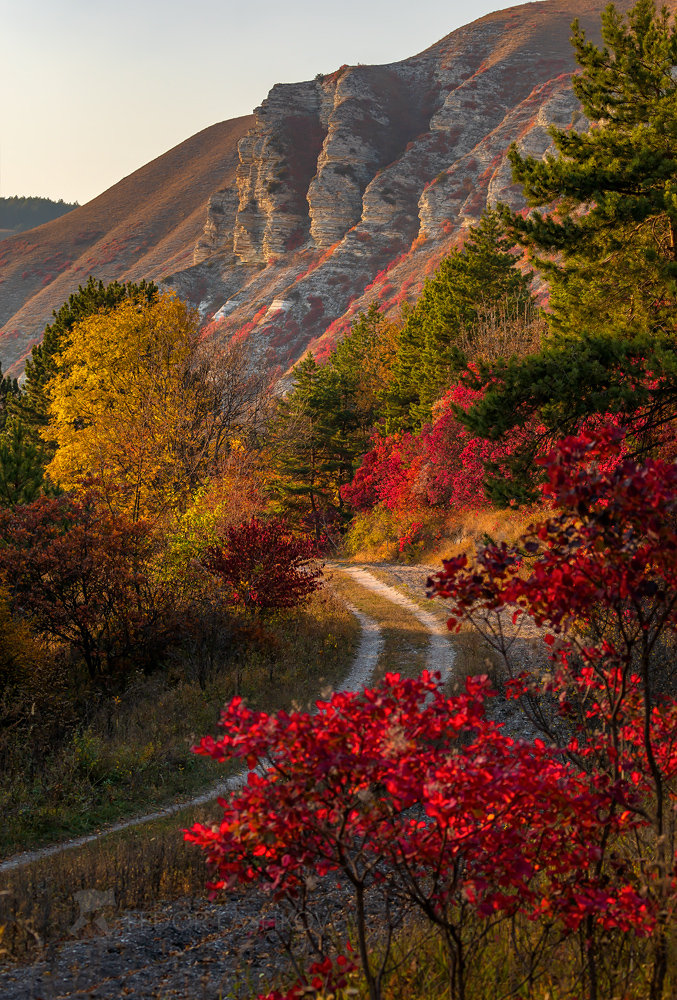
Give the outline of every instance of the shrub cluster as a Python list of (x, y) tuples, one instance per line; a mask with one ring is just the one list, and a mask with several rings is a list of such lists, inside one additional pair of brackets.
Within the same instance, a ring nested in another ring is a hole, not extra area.
[[(486, 543), (470, 566), (466, 555), (451, 559), (429, 580), (432, 595), (453, 602), (450, 629), (469, 620), (504, 659), (511, 677), (507, 688), (543, 734), (531, 742), (513, 739), (485, 714), (485, 700), (493, 694), (486, 678), (468, 678), (465, 694), (448, 697), (430, 674), (409, 682), (392, 674), (374, 690), (334, 696), (314, 714), (254, 713), (237, 698), (223, 711), (221, 739), (203, 738), (197, 750), (218, 760), (245, 759), (251, 771), (245, 789), (224, 803), (219, 826), (196, 826), (185, 836), (202, 847), (216, 875), (209, 886), (215, 892), (246, 882), (260, 882), (310, 928), (320, 882), (338, 872), (355, 914), (345, 940), (312, 940), (321, 962), (297, 988), (342, 988), (347, 951), (356, 959), (372, 1000), (379, 1000), (392, 967), (392, 939), (413, 915), (437, 928), (447, 948), (452, 998), (472, 996), (490, 939), (510, 926), (526, 983), (547, 979), (550, 965), (568, 940), (585, 944), (577, 957), (580, 995), (632, 995), (644, 977), (647, 997), (661, 998), (671, 982), (670, 937), (677, 896), (677, 698), (657, 682), (655, 649), (677, 633), (677, 470), (658, 459), (639, 464), (625, 455), (621, 433), (613, 427), (563, 440), (543, 461), (552, 515), (531, 527), (515, 546)], [(505, 617), (535, 621), (552, 664), (547, 676), (528, 675), (515, 661), (515, 635), (505, 628)], [(368, 919), (378, 913), (378, 933)], [(517, 942), (524, 933), (533, 947)]]

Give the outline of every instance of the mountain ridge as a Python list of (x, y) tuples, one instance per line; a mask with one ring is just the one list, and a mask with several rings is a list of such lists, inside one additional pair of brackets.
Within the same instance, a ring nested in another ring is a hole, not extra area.
[[(521, 191), (513, 185), (506, 151), (512, 142), (540, 157), (550, 148), (549, 125), (582, 129), (588, 126), (570, 86), (575, 63), (569, 41), (571, 20), (576, 16), (591, 37), (598, 37), (603, 1), (579, 0), (567, 7), (559, 0), (543, 0), (492, 13), (453, 32), (411, 58), (380, 66), (345, 66), (314, 81), (276, 85), (253, 115), (212, 126), (166, 153), (69, 215), (23, 235), (34, 241), (30, 249), (12, 237), (0, 244), (0, 346), (3, 366), (16, 375), (52, 312), (87, 275), (87, 267), (104, 280), (153, 278), (200, 308), (207, 337), (246, 340), (254, 352), (285, 369), (310, 349), (323, 358), (357, 315), (374, 300), (389, 314), (414, 301), (424, 280), (490, 204), (500, 200), (522, 209)], [(125, 214), (118, 202), (126, 182), (133, 203)], [(65, 220), (78, 225), (87, 218), (94, 232), (65, 230)], [(80, 237), (85, 251), (75, 256)]]

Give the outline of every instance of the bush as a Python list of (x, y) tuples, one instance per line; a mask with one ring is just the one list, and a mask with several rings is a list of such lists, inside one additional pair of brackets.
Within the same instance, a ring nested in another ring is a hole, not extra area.
[[(256, 713), (236, 698), (222, 713), (223, 738), (203, 738), (199, 752), (218, 760), (245, 758), (252, 773), (243, 791), (225, 803), (221, 826), (195, 826), (186, 837), (202, 847), (216, 872), (213, 890), (260, 881), (310, 928), (318, 879), (338, 872), (356, 917), (351, 934), (371, 1000), (381, 1000), (393, 935), (412, 915), (438, 931), (445, 946), (451, 997), (463, 1000), (486, 980), (481, 959), (489, 940), (519, 972), (518, 983), (500, 995), (519, 995), (523, 985), (549, 976), (567, 941), (570, 967), (561, 981), (576, 982), (575, 995), (662, 997), (670, 983), (672, 921), (677, 908), (677, 700), (657, 678), (662, 663), (669, 663), (677, 634), (677, 466), (654, 459), (641, 466), (628, 456), (619, 430), (610, 427), (561, 441), (542, 462), (552, 512), (511, 545), (489, 541), (479, 547), (472, 565), (465, 554), (452, 557), (430, 581), (432, 596), (453, 600), (450, 629), (470, 622), (506, 664), (508, 697), (518, 699), (545, 739), (515, 741), (485, 715), (484, 701), (493, 694), (486, 677), (468, 677), (465, 694), (446, 698), (436, 677), (405, 681), (392, 674), (375, 690), (334, 696), (315, 713)], [(550, 671), (529, 675), (515, 658), (515, 629), (525, 619), (539, 628), (540, 646), (550, 654)], [(328, 970), (346, 941), (312, 941)], [(368, 916), (380, 923), (380, 936), (370, 934)], [(638, 966), (637, 941), (646, 940)]]
[(154, 563), (158, 546), (145, 521), (131, 522), (104, 507), (95, 488), (76, 495), (40, 499), (0, 515), (0, 567), (10, 591), (12, 611), (29, 617), (32, 629), (44, 642), (63, 644), (83, 659), (91, 678), (111, 677), (132, 667), (156, 666), (177, 629), (176, 602), (174, 595), (154, 578)]
[(316, 555), (315, 545), (310, 539), (294, 537), (286, 523), (280, 520), (264, 522), (255, 517), (248, 522), (228, 529), (221, 545), (210, 548), (202, 559), (202, 564), (219, 578), (226, 588), (227, 601), (236, 607), (241, 607), (248, 613), (268, 613), (296, 607), (320, 587), (321, 568), (313, 568), (309, 565)]

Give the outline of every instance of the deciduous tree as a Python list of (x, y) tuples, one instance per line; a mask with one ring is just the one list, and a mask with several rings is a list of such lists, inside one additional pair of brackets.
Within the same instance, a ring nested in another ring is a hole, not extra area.
[(241, 425), (252, 417), (262, 395), (263, 376), (249, 373), (238, 347), (220, 352), (200, 343), (197, 314), (176, 298), (163, 297), (149, 303), (125, 299), (115, 309), (90, 316), (71, 328), (69, 344), (57, 357), (58, 371), (48, 386), (51, 425), (46, 433), (56, 442), (57, 450), (47, 473), (64, 488), (74, 488), (88, 475), (96, 476), (111, 506), (136, 518), (147, 515), (156, 518), (169, 511), (183, 509), (200, 482), (218, 467), (218, 462), (228, 448), (233, 432), (242, 438)]
[(96, 489), (88, 489), (78, 496), (44, 497), (0, 515), (0, 568), (11, 594), (13, 611), (27, 616), (35, 633), (44, 640), (65, 644), (81, 656), (92, 679), (110, 677), (130, 667), (156, 664), (177, 625), (173, 612), (178, 597), (161, 586), (156, 576), (157, 546), (147, 522), (134, 522), (108, 511)]
[(255, 517), (248, 522), (228, 528), (220, 544), (207, 550), (201, 561), (204, 566), (220, 578), (226, 588), (227, 600), (236, 606), (241, 606), (247, 613), (268, 613), (296, 607), (320, 587), (321, 569), (310, 565), (316, 556), (316, 547), (310, 539), (293, 535), (288, 525), (279, 520), (264, 522)]

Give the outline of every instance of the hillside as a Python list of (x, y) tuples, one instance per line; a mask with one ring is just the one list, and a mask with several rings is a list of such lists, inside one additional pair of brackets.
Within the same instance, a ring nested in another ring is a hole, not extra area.
[(569, 83), (574, 63), (568, 39), (574, 16), (595, 38), (605, 0), (545, 0), (493, 13), (452, 33), (419, 55), (391, 65), (345, 67), (312, 82), (276, 85), (254, 115), (208, 128), (123, 180), (89, 204), (30, 233), (5, 240), (0, 251), (0, 345), (3, 366), (16, 375), (52, 312), (90, 272), (105, 280), (158, 279), (200, 308), (213, 336), (247, 338), (253, 348), (286, 367), (310, 348), (322, 357), (350, 323), (353, 316), (376, 298), (389, 313), (414, 300), (424, 279), (489, 204), (501, 199), (519, 208), (521, 195), (512, 185), (506, 153), (511, 141), (539, 156), (549, 148), (548, 125), (587, 127)]
[(0, 198), (0, 240), (14, 233), (23, 232), (58, 218), (79, 207), (77, 203), (65, 203), (62, 199), (57, 202), (47, 198), (14, 196)]
[(192, 264), (193, 248), (204, 226), (206, 200), (213, 191), (233, 182), (238, 161), (237, 143), (254, 121), (250, 115), (207, 128), (128, 176), (94, 200), (45, 225), (2, 241), (0, 248), (0, 351), (3, 367), (17, 373), (22, 370), (25, 357), (34, 343), (38, 342), (50, 315), (91, 272), (105, 281), (139, 279), (145, 276), (158, 279), (168, 272)]

